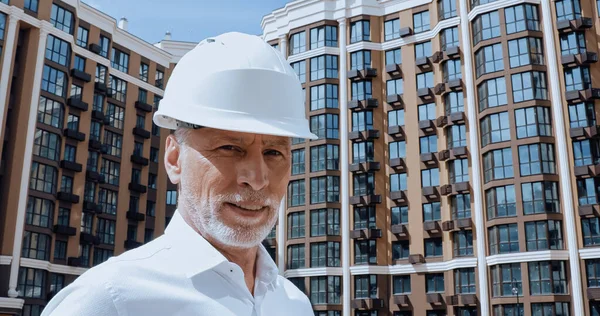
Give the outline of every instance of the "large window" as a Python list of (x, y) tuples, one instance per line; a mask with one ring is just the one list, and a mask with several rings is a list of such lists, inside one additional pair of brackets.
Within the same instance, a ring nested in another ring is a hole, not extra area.
[(100, 239), (101, 243), (110, 245), (114, 245), (115, 241), (115, 230), (116, 222), (112, 220), (102, 219), (104, 218), (98, 218), (97, 223), (97, 229), (96, 234)]
[(580, 206), (585, 205), (590, 205), (598, 203), (598, 197), (600, 194), (600, 180), (595, 180), (598, 178), (588, 178), (586, 179), (577, 180), (578, 198), (579, 204)]
[(403, 92), (404, 82), (402, 78), (397, 78), (399, 79), (394, 79), (386, 81), (386, 88), (387, 86), (386, 93), (388, 95), (394, 95), (398, 94), (399, 95), (403, 95)]
[(376, 228), (376, 211), (375, 207), (354, 207), (354, 230), (372, 228)]
[(432, 54), (431, 41), (426, 41), (428, 42), (424, 42), (416, 44), (415, 45), (415, 59), (430, 57)]
[(288, 215), (288, 239), (303, 238), (305, 235), (305, 214), (302, 210), (301, 212), (295, 212)]
[(362, 21), (358, 21), (351, 23), (350, 28), (350, 42), (351, 44), (356, 42), (363, 41), (370, 41), (370, 21), (366, 20), (360, 20)]
[(404, 116), (405, 112), (404, 109), (402, 109), (398, 110), (388, 111), (388, 126), (404, 126), (405, 124)]
[[(157, 69), (155, 75), (155, 86), (159, 88), (160, 89), (162, 89), (164, 85), (164, 72), (160, 70)], [(159, 105), (155, 104), (155, 108), (156, 107)], [(155, 95), (155, 101), (156, 99), (157, 95), (156, 97)]]
[(24, 7), (26, 9), (37, 13), (38, 9), (38, 4), (39, 6), (38, 0), (25, 0)]
[(439, 21), (451, 18), (457, 16), (456, 0), (438, 0), (438, 17)]
[(533, 182), (531, 183), (522, 183), (521, 186), (523, 211), (525, 215), (552, 213), (559, 213), (560, 211), (558, 192), (558, 186), (557, 182)]
[(301, 61), (290, 64), (298, 76), (299, 79), (301, 83), (305, 83), (306, 81), (306, 61), (302, 60), (304, 61)]
[(563, 249), (563, 242), (561, 225), (562, 221), (547, 220), (549, 221), (544, 221), (526, 222), (525, 225), (526, 243), (527, 251), (550, 250), (558, 250)]
[(49, 200), (29, 196), (27, 205), (26, 214), (26, 224), (40, 227), (51, 228), (53, 223), (53, 217), (54, 203)]
[(32, 298), (45, 299), (46, 287), (46, 279), (47, 271), (38, 269), (21, 267), (19, 269), (19, 275), (17, 289), (20, 297)]
[(110, 93), (112, 97), (113, 98), (122, 102), (126, 102), (127, 86), (127, 82), (114, 76), (110, 75), (110, 85), (109, 87)]
[(587, 89), (591, 87), (591, 80), (590, 71), (589, 67), (585, 66), (578, 66), (580, 67), (566, 68), (564, 69), (565, 87), (567, 91), (574, 91)]
[(55, 4), (52, 4), (52, 7), (50, 21), (56, 28), (70, 34), (73, 34), (73, 14), (69, 11)]
[(474, 19), (472, 23), (473, 41), (473, 45), (477, 45), (481, 41), (501, 36), (500, 23), (498, 11), (494, 11), (489, 13), (483, 14)]
[(70, 61), (71, 49), (69, 43), (58, 38), (50, 34), (47, 39), (46, 51), (45, 58), (63, 66), (69, 67)]
[(321, 139), (339, 139), (339, 132), (338, 128), (339, 120), (337, 114), (321, 114), (323, 115), (310, 116), (310, 125), (311, 132), (318, 136)]
[(515, 190), (514, 185), (506, 185), (508, 186), (495, 187), (486, 191), (486, 202), (488, 221), (496, 218), (516, 216), (516, 201)]
[(304, 174), (305, 170), (305, 151), (304, 149), (300, 149), (298, 150), (293, 150), (292, 153), (292, 175)]
[[(552, 302), (550, 303), (532, 303), (531, 305), (532, 315), (549, 316), (570, 316), (570, 308), (568, 302)], [(592, 315), (595, 316), (595, 315), (592, 310)], [(593, 309), (593, 307), (590, 308)]]
[(555, 3), (556, 9), (557, 21), (568, 20), (573, 20), (581, 17), (581, 8), (579, 0), (556, 0)]
[(526, 37), (509, 41), (508, 41), (510, 65), (511, 68), (514, 68), (527, 65), (541, 65), (544, 63), (543, 56), (543, 52), (542, 39), (534, 37)]
[(89, 30), (79, 25), (77, 33), (76, 45), (80, 46), (81, 47), (87, 48), (88, 38)]
[(443, 256), (442, 238), (438, 237), (434, 237), (436, 238), (429, 238), (424, 240), (425, 256), (426, 258), (433, 257), (439, 257)]
[(310, 63), (310, 69), (311, 71), (310, 76), (310, 80), (313, 81), (326, 78), (338, 78), (338, 56), (332, 55), (325, 55), (317, 57), (311, 58)]
[(429, 11), (424, 11), (417, 13), (413, 14), (413, 33), (419, 33), (427, 31), (430, 29), (430, 22)]
[(142, 81), (147, 82), (148, 82), (149, 66), (148, 64), (141, 62), (140, 64), (139, 73), (139, 77)]
[(34, 139), (33, 154), (40, 157), (46, 158), (50, 160), (58, 161), (60, 156), (60, 149), (61, 143), (60, 136), (38, 128), (35, 133)]
[(434, 153), (437, 152), (437, 135), (432, 135), (428, 136), (420, 137), (420, 154), (430, 153)]
[(338, 47), (337, 34), (337, 28), (334, 26), (328, 25), (310, 29), (310, 50), (326, 46), (327, 47)]
[(401, 51), (401, 47), (396, 49), (390, 50), (385, 52), (385, 61), (386, 65), (391, 65), (398, 64), (398, 65), (402, 63)]
[(124, 126), (124, 120), (125, 112), (124, 108), (118, 106), (111, 103), (107, 103), (106, 116), (109, 120), (109, 125), (115, 128), (123, 130)]
[(514, 263), (510, 264), (495, 265), (490, 268), (492, 277), (492, 297), (514, 296), (512, 289), (515, 287), (518, 289), (518, 295), (522, 296), (522, 285), (521, 268), (520, 263)]
[(105, 159), (103, 159), (103, 162), (101, 172), (106, 178), (106, 182), (110, 184), (118, 186), (119, 185), (120, 169), (120, 164), (111, 160)]
[(372, 173), (365, 173), (361, 174), (357, 174), (353, 176), (353, 190), (354, 196), (361, 196), (374, 194), (375, 185), (374, 174)]
[(511, 148), (505, 148), (487, 152), (483, 155), (484, 165), (484, 177), (485, 183), (490, 182), (488, 181), (510, 178), (514, 176), (513, 166), (512, 159), (512, 152)]
[(106, 261), (114, 255), (114, 251), (113, 250), (98, 248), (94, 247), (94, 254), (93, 265), (95, 266), (100, 264)]
[(471, 203), (470, 194), (457, 194), (459, 195), (452, 196), (450, 202), (451, 209), (452, 215), (452, 219), (458, 219), (471, 218)]
[(523, 138), (539, 136), (552, 136), (552, 127), (551, 122), (550, 109), (546, 107), (528, 107), (530, 108), (519, 109), (515, 110), (515, 114), (517, 138)]
[(390, 142), (389, 145), (389, 158), (391, 159), (402, 158), (406, 158), (406, 142), (404, 141), (399, 141), (397, 142)]
[(524, 308), (522, 303), (518, 304), (505, 304), (493, 305), (493, 316), (518, 316), (525, 315), (524, 312)]
[(518, 147), (519, 153), (520, 173), (522, 177), (537, 174), (556, 174), (554, 154), (554, 145), (545, 143), (537, 143), (539, 144), (522, 145)]
[(445, 292), (444, 281), (444, 273), (433, 273), (431, 274), (426, 274), (426, 293), (441, 293)]
[(305, 245), (303, 244), (296, 244), (298, 245), (294, 245), (288, 246), (288, 256), (287, 260), (288, 264), (287, 268), (289, 269), (293, 269), (304, 268), (305, 266)]
[(502, 112), (500, 113), (492, 114), (485, 117), (481, 120), (481, 138), (482, 146), (486, 146), (491, 143), (495, 143), (507, 141), (510, 141), (510, 130), (508, 112)]
[(374, 155), (374, 144), (371, 140), (366, 142), (353, 143), (353, 158), (352, 163), (357, 163), (370, 162), (375, 160)]
[(593, 165), (600, 163), (600, 142), (595, 140), (585, 139), (587, 140), (575, 141), (572, 142), (573, 146), (574, 161), (576, 167), (582, 166)]
[(357, 240), (354, 242), (355, 248), (355, 264), (359, 265), (360, 264), (377, 264), (377, 253), (376, 240), (372, 239), (368, 240)]
[(311, 243), (311, 267), (337, 267), (341, 266), (340, 259), (340, 242), (320, 242), (318, 243)]
[(587, 52), (585, 40), (585, 32), (568, 32), (570, 33), (561, 34), (560, 37), (561, 53), (564, 57), (564, 55), (578, 54), (582, 53), (583, 54)]
[(323, 85), (312, 86), (310, 89), (310, 99), (311, 101), (310, 106), (310, 110), (313, 111), (326, 108), (338, 108), (338, 85), (334, 84), (321, 84)]
[(363, 131), (372, 130), (373, 128), (373, 112), (371, 111), (361, 111), (359, 112), (353, 112), (352, 115), (352, 131)]
[[(453, 28), (448, 28), (441, 31), (440, 34), (440, 41), (441, 51), (445, 51), (449, 48), (454, 47), (458, 47), (459, 45), (458, 27), (451, 27)], [(454, 4), (454, 0), (439, 0), (442, 1), (450, 1)]]
[(478, 94), (479, 110), (482, 111), (489, 108), (505, 105), (507, 104), (507, 94), (505, 78), (503, 76), (498, 78), (490, 79), (485, 81), (478, 86)]
[(302, 32), (296, 33), (290, 36), (289, 45), (289, 55), (292, 55), (301, 53), (306, 51), (306, 34), (303, 30)]
[(400, 18), (389, 20), (384, 22), (384, 35), (385, 41), (389, 41), (395, 39), (400, 38)]
[(68, 84), (68, 78), (66, 74), (62, 71), (58, 70), (47, 65), (44, 65), (42, 81), (42, 90), (56, 95), (60, 97), (66, 97), (66, 88)]
[(23, 236), (22, 255), (23, 257), (28, 258), (40, 260), (49, 261), (50, 257), (50, 248), (51, 236), (44, 234), (29, 231), (25, 231)]
[(406, 295), (411, 293), (411, 284), (410, 275), (395, 275), (391, 278), (393, 278), (393, 294), (396, 295)]
[(540, 22), (538, 14), (537, 6), (530, 4), (524, 4), (511, 7), (505, 8), (504, 15), (505, 13), (506, 30), (507, 34), (510, 34), (527, 30), (532, 31), (540, 31)]
[(599, 218), (596, 217), (592, 218), (581, 218), (581, 222), (583, 234), (583, 243), (585, 247), (594, 246), (600, 245), (600, 222)]
[(505, 225), (499, 225), (488, 228), (489, 249), (490, 255), (499, 254), (511, 253), (515, 252), (519, 252), (519, 236), (517, 226), (517, 224), (509, 224)]
[(439, 169), (437, 168), (433, 168), (431, 169), (427, 169), (421, 170), (421, 183), (422, 187), (426, 187), (439, 186)]
[(58, 172), (56, 168), (51, 166), (40, 163), (33, 161), (31, 167), (30, 180), (29, 184), (29, 188), (32, 190), (53, 194), (56, 192), (56, 188), (57, 178)]
[(462, 78), (461, 66), (461, 62), (460, 59), (452, 59), (454, 60), (449, 60), (442, 65), (443, 69), (443, 81), (446, 82)]
[(513, 102), (520, 102), (537, 99), (538, 100), (542, 99), (543, 100), (547, 99), (547, 90), (546, 77), (545, 73), (537, 71), (529, 72), (514, 74), (511, 77), (513, 92)]
[(103, 188), (99, 190), (98, 204), (102, 207), (102, 212), (106, 214), (116, 215), (117, 211), (118, 201), (118, 192)]
[(372, 98), (372, 85), (371, 81), (354, 81), (356, 82), (352, 82), (351, 89), (351, 100), (364, 100)]
[(490, 46), (486, 46), (480, 49), (475, 53), (476, 65), (476, 75), (478, 79), (481, 75), (494, 72), (504, 70), (503, 55), (502, 48), (502, 44), (498, 43)]
[(568, 289), (567, 284), (565, 266), (565, 261), (544, 261), (540, 262), (531, 262), (528, 264), (529, 268), (529, 277), (530, 295), (544, 295), (563, 294), (567, 294)]
[(325, 209), (311, 210), (311, 237), (324, 236), (340, 235), (340, 209), (331, 208)]
[(593, 288), (599, 288), (600, 286), (600, 259), (588, 259), (590, 260), (585, 260), (586, 265), (587, 285), (588, 287)]
[(455, 292), (457, 294), (476, 294), (476, 279), (475, 272), (474, 268), (463, 268), (454, 270)]
[(422, 206), (423, 212), (423, 218), (424, 222), (431, 221), (437, 221), (441, 220), (441, 213), (440, 202), (434, 202), (432, 203), (423, 204)]
[(112, 50), (111, 63), (112, 67), (116, 69), (125, 73), (129, 72), (128, 71), (129, 61), (129, 54), (126, 53), (120, 50), (113, 47)]
[(355, 278), (354, 291), (355, 289), (354, 298), (356, 299), (377, 298), (378, 296), (377, 275), (358, 275), (353, 278)]
[(360, 50), (362, 51), (352, 52), (350, 55), (351, 62), (350, 69), (355, 70), (361, 70), (366, 69), (371, 67), (371, 51), (367, 50)]
[(587, 127), (596, 126), (596, 118), (594, 108), (594, 103), (579, 103), (575, 104), (569, 105), (570, 128)]
[(338, 176), (325, 176), (321, 177), (311, 178), (311, 188), (310, 186), (311, 194), (311, 204), (328, 203), (338, 202), (339, 200), (340, 189), (339, 178)]
[(108, 154), (109, 154), (116, 157), (121, 157), (122, 141), (122, 135), (117, 134), (107, 130), (104, 133), (104, 144), (108, 146)]
[(393, 192), (400, 191), (404, 191), (408, 189), (407, 174), (405, 173), (401, 173), (397, 174), (391, 174), (390, 177), (390, 191)]
[(341, 276), (320, 276), (318, 277), (310, 277), (310, 300), (313, 305), (334, 304), (341, 304)]
[(339, 170), (339, 145), (327, 145), (323, 145), (311, 147), (311, 160), (310, 171), (315, 172), (327, 170)]
[(451, 92), (444, 95), (445, 114), (448, 115), (455, 113), (464, 112), (464, 99), (463, 92), (461, 91), (459, 92)]
[(290, 181), (288, 188), (288, 207), (291, 207), (305, 205), (305, 182), (304, 178), (299, 180)]
[(456, 124), (447, 129), (447, 144), (449, 149), (460, 147), (467, 146), (466, 129), (466, 125), (462, 124)]
[(463, 182), (469, 182), (468, 159), (458, 159), (454, 160), (449, 163), (449, 173), (450, 183), (453, 184)]
[(470, 230), (461, 230), (454, 233), (453, 234), (454, 241), (453, 242), (454, 253), (454, 257), (473, 256), (473, 232)]
[(401, 241), (392, 242), (392, 260), (401, 260), (406, 259), (408, 258), (410, 254), (409, 247), (409, 241), (407, 240), (399, 240)]
[(435, 120), (436, 118), (436, 104), (434, 103), (430, 103), (426, 104), (423, 104), (418, 106), (418, 117), (419, 121), (431, 120)]

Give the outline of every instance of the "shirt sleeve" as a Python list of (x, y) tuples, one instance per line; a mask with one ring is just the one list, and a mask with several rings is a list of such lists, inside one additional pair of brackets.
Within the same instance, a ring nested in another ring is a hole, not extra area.
[(96, 284), (91, 284), (88, 282), (76, 282), (66, 287), (57, 294), (47, 305), (40, 316), (125, 316), (121, 312), (120, 314), (116, 306), (110, 284), (104, 282)]

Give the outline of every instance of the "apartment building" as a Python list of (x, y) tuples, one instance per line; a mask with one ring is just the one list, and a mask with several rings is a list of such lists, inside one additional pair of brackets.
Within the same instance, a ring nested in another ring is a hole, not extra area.
[(162, 162), (164, 143), (168, 131), (157, 128), (152, 122), (152, 116), (163, 94), (166, 82), (174, 65), (184, 53), (181, 48), (190, 50), (193, 44), (166, 40), (155, 45), (146, 42), (127, 32), (127, 20), (119, 21), (77, 0), (51, 1), (27, 0), (0, 0), (0, 188), (0, 315), (37, 316), (51, 297), (88, 269), (103, 262), (112, 256), (137, 247), (162, 234), (176, 207), (176, 187), (168, 181)]
[(262, 23), (264, 39), (285, 54), (302, 82), (311, 129), (320, 139), (312, 141), (294, 140), (292, 169), (285, 207), (281, 208), (277, 228), (265, 244), (277, 249), (277, 261), (282, 273), (308, 295), (318, 316), (410, 315), (421, 316), (456, 315), (600, 315), (600, 141), (599, 126), (600, 70), (598, 64), (599, 2), (591, 0), (413, 0), (333, 0), (329, 1), (297, 0), (264, 16)]

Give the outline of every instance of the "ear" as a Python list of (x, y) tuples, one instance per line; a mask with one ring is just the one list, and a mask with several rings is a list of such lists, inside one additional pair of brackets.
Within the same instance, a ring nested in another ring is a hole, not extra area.
[(181, 173), (181, 166), (180, 161), (181, 149), (181, 145), (178, 143), (173, 134), (168, 135), (166, 140), (164, 162), (166, 171), (171, 183), (176, 184), (180, 183)]

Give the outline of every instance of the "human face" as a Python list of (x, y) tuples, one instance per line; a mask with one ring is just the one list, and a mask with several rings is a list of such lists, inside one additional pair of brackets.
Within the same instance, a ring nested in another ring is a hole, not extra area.
[(208, 128), (190, 131), (179, 151), (178, 162), (180, 166), (177, 178), (180, 182), (180, 192), (179, 203), (193, 223), (197, 231), (226, 246), (245, 248), (257, 246), (268, 234), (277, 221), (279, 204), (285, 193), (289, 179), (291, 162), (291, 145), (289, 137), (282, 137), (226, 131)]

